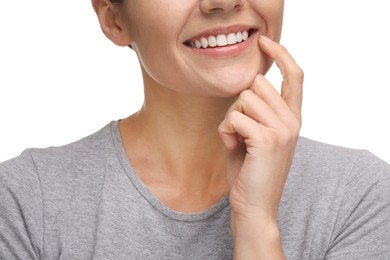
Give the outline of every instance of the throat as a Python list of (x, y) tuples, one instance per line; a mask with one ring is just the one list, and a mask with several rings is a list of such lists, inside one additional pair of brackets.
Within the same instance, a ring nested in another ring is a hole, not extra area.
[(209, 159), (208, 163), (205, 159), (193, 158), (193, 162), (190, 158), (180, 158), (173, 162), (161, 160), (157, 157), (153, 160), (150, 156), (148, 159), (142, 161), (135, 158), (133, 164), (136, 172), (140, 179), (151, 193), (163, 204), (174, 211), (188, 213), (194, 213), (204, 211), (216, 204), (220, 200), (228, 194), (228, 186), (225, 173), (225, 164), (224, 157)]
[(228, 194), (228, 188), (226, 182), (222, 182), (218, 184), (214, 184), (207, 190), (198, 190), (194, 187), (190, 187), (189, 189), (184, 186), (178, 185), (174, 185), (165, 183), (147, 182), (143, 182), (146, 186), (157, 199), (168, 208), (172, 210), (177, 212), (188, 213), (197, 213), (205, 211), (211, 208), (216, 204)]
[(225, 148), (218, 135), (217, 129), (213, 132), (192, 132), (185, 134), (180, 134), (183, 129), (167, 129), (161, 126), (158, 132), (146, 121), (139, 120), (134, 116), (121, 121), (119, 126), (123, 144), (127, 156), (136, 173), (147, 188), (165, 206), (175, 211), (187, 213), (193, 213), (207, 210), (215, 204), (229, 192), (225, 174)]

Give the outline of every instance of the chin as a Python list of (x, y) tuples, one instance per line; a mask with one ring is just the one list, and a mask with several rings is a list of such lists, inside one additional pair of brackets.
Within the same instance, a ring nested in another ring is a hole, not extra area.
[(218, 82), (214, 82), (213, 86), (209, 89), (213, 91), (212, 94), (219, 97), (233, 97), (239, 95), (243, 91), (250, 88), (255, 78), (258, 73), (257, 71), (249, 72), (239, 72), (226, 74), (229, 75), (224, 77), (219, 77)]

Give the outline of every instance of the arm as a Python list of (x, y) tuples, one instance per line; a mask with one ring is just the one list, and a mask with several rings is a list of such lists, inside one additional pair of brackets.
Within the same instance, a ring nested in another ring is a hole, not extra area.
[(261, 75), (257, 75), (250, 89), (241, 93), (239, 97), (229, 110), (219, 128), (219, 132), (228, 152), (227, 176), (230, 189), (231, 219), (231, 225), (234, 244), (234, 259), (284, 259), (277, 223), (277, 213), (280, 200), (293, 157), (301, 123), (301, 113), (303, 73), (286, 50), (279, 44), (261, 35), (259, 42), (261, 50), (274, 59), (280, 69), (283, 76), (281, 95), (279, 95), (272, 85)]
[(5, 259), (9, 260), (16, 259), (41, 259), (43, 244), (43, 209), (40, 185), (36, 171), (29, 152), (25, 152), (16, 158), (0, 164), (0, 259)]
[(369, 259), (390, 259), (390, 165), (366, 151), (360, 152), (360, 157), (351, 170), (347, 180), (348, 185), (344, 187), (341, 207), (338, 211), (338, 217), (334, 227), (327, 252), (324, 259), (354, 259), (358, 260)]
[(234, 243), (234, 259), (284, 259), (282, 244), (281, 243), (279, 230), (277, 225), (278, 224), (271, 220), (266, 220), (266, 217), (262, 216), (255, 216), (247, 217), (244, 219), (232, 213), (231, 220), (231, 226)]

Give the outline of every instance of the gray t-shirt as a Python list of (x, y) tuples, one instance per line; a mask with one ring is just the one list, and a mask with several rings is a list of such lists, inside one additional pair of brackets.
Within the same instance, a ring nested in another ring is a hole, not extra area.
[[(18, 157), (0, 164), (0, 259), (116, 259), (232, 259), (233, 248), (229, 222), (230, 210), (228, 197), (223, 198), (207, 211), (194, 214), (188, 214), (172, 211), (161, 203), (143, 184), (132, 168), (124, 152), (116, 120), (94, 134), (74, 143), (60, 147), (27, 150)], [(279, 208), (279, 223), (284, 251), (287, 259), (390, 259), (390, 166), (366, 151), (354, 150), (322, 144), (300, 137), (293, 163)]]

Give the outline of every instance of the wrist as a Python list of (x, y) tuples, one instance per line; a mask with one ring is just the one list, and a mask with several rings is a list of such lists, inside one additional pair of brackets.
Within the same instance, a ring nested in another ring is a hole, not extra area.
[(245, 219), (241, 216), (237, 217), (232, 214), (231, 219), (231, 226), (234, 245), (234, 259), (238, 260), (243, 259), (284, 259), (283, 251), (281, 241), (280, 232), (276, 220), (271, 219), (260, 216), (245, 216)]
[(280, 239), (280, 234), (276, 219), (265, 217), (261, 215), (245, 216), (245, 217), (232, 214), (231, 217), (231, 226), (233, 237), (239, 237), (243, 235), (244, 239), (254, 237), (258, 237), (258, 234), (262, 234), (262, 238), (265, 235), (271, 238)]

